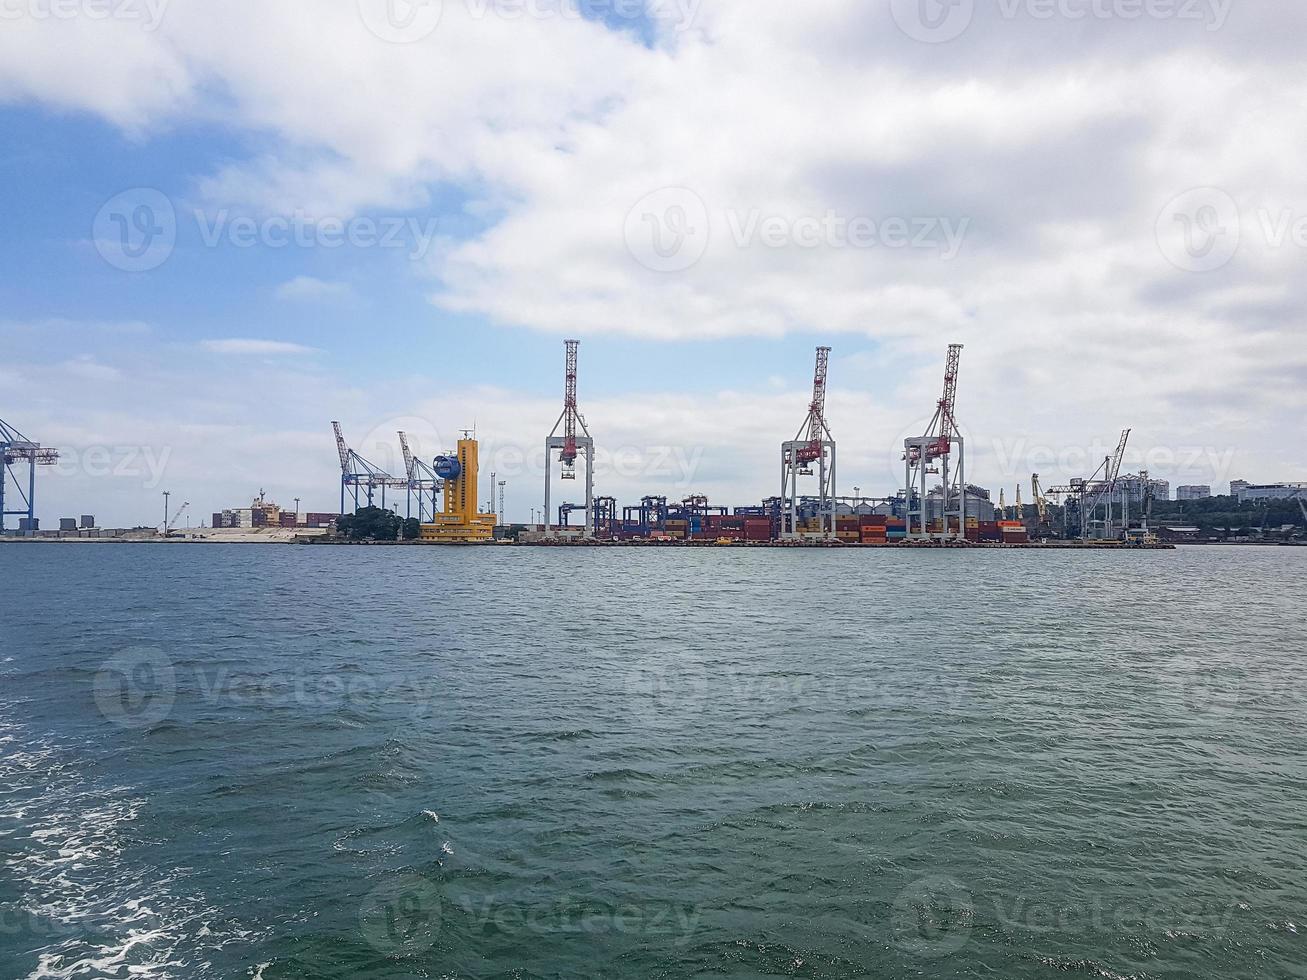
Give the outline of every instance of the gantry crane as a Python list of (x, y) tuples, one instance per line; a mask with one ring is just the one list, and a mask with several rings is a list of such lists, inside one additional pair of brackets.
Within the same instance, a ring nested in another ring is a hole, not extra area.
[(340, 423), (333, 420), (332, 425), (338, 452), (342, 474), (341, 483), (340, 514), (344, 515), (347, 490), (352, 494), (355, 512), (360, 508), (360, 490), (366, 493), (366, 506), (374, 506), (374, 490), (381, 489), (380, 507), (386, 508), (385, 492), (388, 487), (407, 489), (408, 480), (394, 477), (365, 459), (349, 447), (343, 436)]
[(1038, 530), (1051, 529), (1049, 522), (1048, 501), (1043, 492), (1038, 473), (1032, 473), (1031, 484), (1033, 501), (1036, 508), (1038, 524)]
[[(560, 450), (558, 458), (561, 463), (560, 479), (576, 480), (575, 466), (578, 455), (585, 454), (585, 503), (586, 517), (583, 534), (588, 537), (593, 534), (593, 497), (594, 443), (585, 421), (578, 408), (577, 393), (578, 355), (579, 340), (565, 340), (565, 382), (563, 410), (546, 441), (545, 492), (544, 508), (545, 522), (550, 518), (551, 479), (553, 466), (552, 451)], [(546, 522), (546, 534), (550, 530)]]
[[(5, 531), (5, 516), (18, 516), (21, 520), (26, 519), (29, 528), (35, 529), (35, 471), (37, 466), (55, 465), (59, 457), (58, 451), (30, 440), (0, 419), (0, 534)], [(6, 484), (11, 482), (23, 506), (16, 509), (6, 507)], [(26, 480), (22, 480), (21, 467), (26, 462)]]
[(825, 418), (825, 406), (830, 347), (817, 347), (812, 398), (808, 414), (794, 439), (783, 443), (781, 449), (781, 487), (782, 509), (780, 535), (781, 540), (795, 540), (801, 538), (799, 504), (798, 476), (813, 476), (813, 463), (817, 466), (818, 491), (815, 497), (816, 514), (819, 524), (818, 536), (824, 539), (834, 539), (835, 532), (836, 445)]
[[(1106, 506), (1103, 538), (1108, 539), (1115, 537), (1113, 506), (1118, 487), (1121, 466), (1132, 429), (1128, 428), (1122, 432), (1115, 454), (1107, 457), (1087, 480), (1072, 479), (1069, 485), (1049, 488), (1048, 493), (1061, 496), (1066, 496), (1075, 501), (1079, 519), (1081, 540), (1089, 540), (1091, 520), (1101, 506)], [(1128, 517), (1123, 499), (1122, 504), (1122, 525), (1124, 533)]]
[(411, 452), (407, 435), (404, 431), (397, 431), (405, 466), (407, 495), (406, 502), (406, 517), (411, 517), (411, 502), (415, 496), (418, 503), (418, 519), (420, 523), (429, 523), (434, 521), (434, 516), (438, 508), (438, 496), (443, 489), (443, 483), (429, 464)]
[[(958, 376), (962, 344), (951, 344), (948, 349), (942, 394), (925, 435), (904, 439), (906, 536), (917, 541), (934, 537), (940, 540), (965, 538), (966, 497), (964, 441), (957, 425), (955, 411)], [(928, 487), (927, 475), (941, 473), (941, 529), (933, 535), (929, 530), (927, 516)], [(957, 454), (956, 472), (950, 472), (954, 450)]]

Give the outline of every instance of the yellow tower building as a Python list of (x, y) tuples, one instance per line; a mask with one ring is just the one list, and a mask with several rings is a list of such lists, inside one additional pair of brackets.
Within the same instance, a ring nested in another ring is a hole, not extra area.
[(435, 472), (444, 482), (444, 503), (442, 512), (435, 515), (434, 523), (421, 525), (421, 540), (449, 542), (481, 542), (493, 540), (493, 532), (497, 522), (497, 515), (478, 512), (478, 441), (469, 437), (459, 440), (456, 457), (441, 456), (436, 461)]

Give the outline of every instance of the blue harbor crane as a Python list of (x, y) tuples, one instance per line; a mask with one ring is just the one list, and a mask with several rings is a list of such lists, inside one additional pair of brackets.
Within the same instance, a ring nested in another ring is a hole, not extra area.
[[(54, 465), (59, 458), (57, 449), (41, 447), (0, 419), (0, 459), (2, 466), (0, 473), (0, 533), (5, 532), (5, 516), (18, 516), (27, 530), (36, 529), (35, 506), (35, 470), (38, 465)], [(6, 491), (10, 483), (22, 508), (15, 508), (13, 494)]]
[(398, 435), (405, 466), (407, 493), (406, 517), (412, 517), (411, 507), (412, 501), (416, 495), (418, 506), (418, 520), (422, 523), (433, 523), (438, 507), (438, 496), (443, 490), (444, 484), (432, 467), (419, 457), (413, 455), (410, 448), (407, 433), (399, 430)]
[(346, 444), (339, 421), (332, 422), (342, 472), (341, 485), (340, 514), (344, 515), (347, 494), (353, 498), (355, 512), (363, 505), (360, 498), (361, 493), (366, 496), (366, 506), (374, 506), (374, 492), (380, 489), (380, 507), (386, 508), (385, 492), (388, 487), (409, 490), (409, 479), (392, 476), (368, 461)]

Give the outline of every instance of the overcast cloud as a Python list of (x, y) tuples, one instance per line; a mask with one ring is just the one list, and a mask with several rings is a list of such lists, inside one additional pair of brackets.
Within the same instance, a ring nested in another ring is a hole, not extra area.
[[(1139, 464), (1178, 483), (1307, 478), (1301, 420), (1307, 405), (1302, 273), (1307, 255), (1307, 187), (1301, 175), (1307, 129), (1306, 8), (1268, 0), (864, 0), (652, 3), (637, 20), (610, 2), (602, 19), (573, 17), (548, 4), (455, 0), (403, 8), (409, 19), (385, 18), (385, 2), (139, 2), (139, 18), (36, 17), (41, 0), (22, 0), (0, 24), (0, 97), (13, 105), (92, 115), (131, 142), (189, 125), (248, 134), (249, 152), (194, 167), (185, 208), (286, 216), (410, 209), (456, 194), (466, 226), (420, 256), (412, 283), (438, 312), (555, 336), (633, 336), (668, 343), (799, 334), (835, 346), (830, 413), (846, 485), (890, 493), (903, 434), (930, 414), (947, 343), (966, 343), (959, 410), (975, 454), (968, 472), (998, 488), (1041, 468), (1057, 479), (1077, 474), (1068, 447), (1090, 453), (1131, 425)], [(212, 494), (247, 494), (274, 472), (285, 485), (331, 486), (334, 455), (323, 422), (332, 413), (371, 433), (408, 416), (452, 435), (472, 397), (487, 445), (535, 447), (558, 412), (555, 404), (476, 373), (396, 405), (409, 373), (386, 392), (355, 390), (313, 366), (301, 343), (253, 340), (235, 323), (228, 334), (140, 368), (125, 398), (112, 343), (88, 359), (43, 367), (42, 381), (67, 395), (32, 410), (43, 439), (174, 447), (168, 479), (201, 481), (214, 459), (233, 461)], [(784, 381), (722, 391), (682, 390), (670, 378), (665, 394), (582, 404), (602, 446), (695, 461), (693, 475), (667, 478), (650, 463), (612, 466), (604, 493), (705, 490), (743, 504), (773, 491), (776, 446), (802, 420), (809, 363), (775, 365)], [(292, 278), (268, 300), (336, 301), (359, 284)], [(239, 410), (246, 388), (260, 410), (292, 421), (277, 438)], [(879, 354), (840, 360), (841, 337), (876, 338)], [(214, 357), (223, 360), (223, 384), (197, 380)], [(118, 498), (124, 510), (146, 491), (133, 479)], [(528, 457), (518, 476), (524, 487), (539, 481)], [(176, 393), (179, 408), (162, 416), (152, 407)], [(138, 315), (166, 344), (168, 327)], [(204, 462), (188, 449), (204, 433)]]

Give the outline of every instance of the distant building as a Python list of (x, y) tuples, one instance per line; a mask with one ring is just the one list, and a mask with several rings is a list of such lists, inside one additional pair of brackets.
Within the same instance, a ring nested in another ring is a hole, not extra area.
[(1212, 497), (1211, 487), (1208, 485), (1185, 485), (1176, 488), (1176, 501), (1182, 501), (1202, 500)]
[(1248, 481), (1242, 480), (1232, 480), (1230, 483), (1230, 495), (1236, 498), (1240, 498), (1240, 493), (1251, 485)]
[[(996, 510), (990, 495), (990, 491), (969, 483), (966, 492), (966, 515), (968, 519), (976, 519), (983, 523), (991, 523), (995, 521)], [(937, 486), (928, 493), (925, 508), (927, 520), (942, 520), (943, 512), (943, 487)]]
[(333, 513), (298, 513), (282, 510), (276, 503), (266, 500), (262, 495), (253, 500), (250, 507), (224, 510), (212, 514), (212, 528), (247, 529), (270, 527), (294, 528), (299, 527), (326, 527), (334, 524), (338, 516)]
[[(1237, 495), (1239, 502), (1266, 500), (1285, 500), (1292, 499), (1301, 495), (1307, 497), (1307, 483), (1281, 483), (1265, 485), (1254, 485), (1236, 481), (1242, 483), (1238, 490)], [(1232, 489), (1236, 485), (1232, 482)]]
[(1165, 480), (1149, 479), (1145, 484), (1145, 479), (1139, 474), (1128, 474), (1120, 477), (1118, 481), (1119, 486), (1126, 497), (1132, 504), (1142, 505), (1145, 494), (1145, 486), (1150, 486), (1155, 500), (1170, 501), (1170, 482)]

